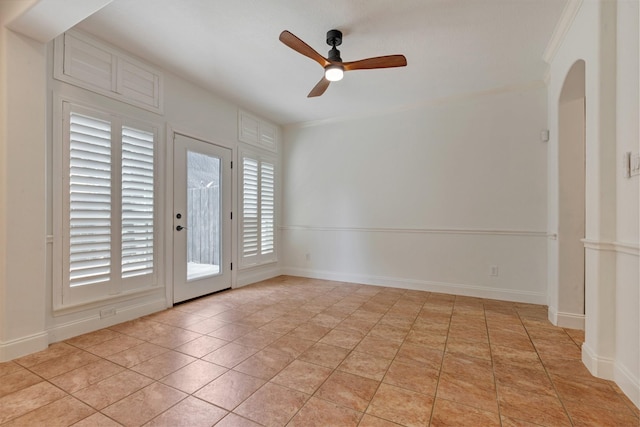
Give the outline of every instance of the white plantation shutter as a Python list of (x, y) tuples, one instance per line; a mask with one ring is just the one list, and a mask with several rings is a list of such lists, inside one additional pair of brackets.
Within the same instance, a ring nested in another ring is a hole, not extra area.
[(242, 253), (243, 257), (250, 257), (258, 255), (259, 251), (258, 244), (259, 229), (258, 218), (259, 208), (258, 201), (259, 193), (258, 166), (259, 164), (257, 160), (247, 157), (243, 157), (243, 208), (242, 227), (243, 231), (242, 240)]
[(108, 281), (111, 273), (111, 123), (106, 121), (77, 114), (72, 112), (70, 116), (69, 167), (69, 240), (68, 244), (69, 258), (68, 280), (71, 287), (80, 286)]
[(121, 254), (122, 276), (124, 278), (149, 274), (153, 273), (154, 259), (154, 133), (138, 130), (128, 127), (123, 127), (122, 132), (122, 224), (121, 228), (122, 236), (122, 250)]
[(261, 228), (260, 230), (261, 244), (260, 250), (262, 254), (269, 254), (274, 252), (274, 184), (274, 164), (262, 161), (260, 171), (260, 206)]
[(64, 103), (65, 129), (59, 165), (63, 184), (58, 188), (62, 214), (55, 216), (61, 235), (56, 246), (63, 258), (59, 271), (61, 295), (55, 304), (59, 307), (92, 301), (129, 290), (154, 286), (157, 275), (155, 257), (157, 241), (156, 227), (155, 162), (156, 133), (152, 128), (124, 125), (122, 118)]
[(245, 153), (242, 157), (242, 208), (241, 231), (241, 266), (250, 266), (275, 261), (275, 162), (263, 160), (259, 156)]

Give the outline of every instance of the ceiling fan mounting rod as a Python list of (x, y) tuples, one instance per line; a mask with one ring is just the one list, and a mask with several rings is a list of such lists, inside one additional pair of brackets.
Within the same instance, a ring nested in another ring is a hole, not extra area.
[(327, 32), (327, 34), (326, 41), (328, 45), (333, 47), (340, 46), (342, 43), (342, 36), (343, 36), (341, 31), (336, 29), (332, 29)]

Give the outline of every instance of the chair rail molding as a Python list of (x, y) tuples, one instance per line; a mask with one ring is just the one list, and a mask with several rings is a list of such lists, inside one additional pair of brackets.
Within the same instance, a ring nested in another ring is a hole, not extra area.
[(536, 237), (547, 238), (548, 235), (546, 231), (521, 230), (505, 229), (456, 228), (400, 228), (378, 227), (350, 227), (320, 226), (287, 225), (278, 227), (282, 230), (307, 231), (353, 232), (370, 233), (423, 234), (456, 234), (479, 235), (507, 236)]

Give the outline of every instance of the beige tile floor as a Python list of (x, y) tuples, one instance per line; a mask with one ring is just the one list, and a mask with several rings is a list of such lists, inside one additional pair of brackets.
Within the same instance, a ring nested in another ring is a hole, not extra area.
[(0, 365), (0, 425), (5, 426), (212, 426), (444, 426), (639, 426), (640, 412), (613, 383), (592, 377), (579, 360), (583, 332), (554, 327), (548, 322), (546, 308), (542, 306), (283, 276), (272, 280), (188, 302), (168, 310), (51, 345), (47, 350)]

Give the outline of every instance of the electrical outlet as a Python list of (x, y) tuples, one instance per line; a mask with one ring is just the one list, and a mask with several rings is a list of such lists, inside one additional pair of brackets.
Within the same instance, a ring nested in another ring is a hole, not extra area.
[(106, 309), (100, 310), (100, 316), (101, 320), (103, 318), (115, 316), (116, 312), (116, 309), (114, 308), (108, 308), (110, 309)]
[(310, 253), (306, 253), (305, 258), (306, 261), (309, 262), (311, 258), (311, 257)]
[(497, 265), (491, 265), (490, 268), (490, 276), (494, 276), (495, 277), (499, 275), (499, 270)]

